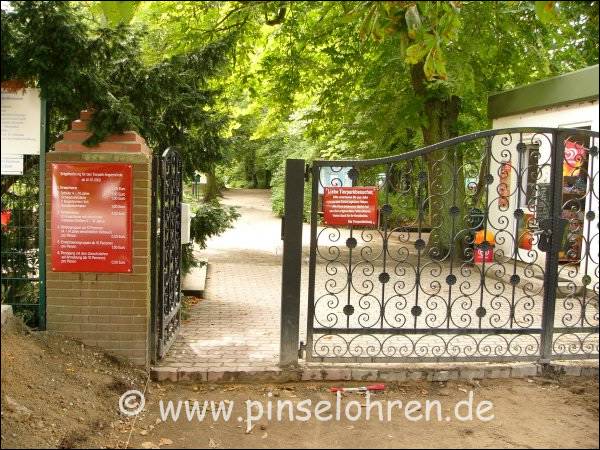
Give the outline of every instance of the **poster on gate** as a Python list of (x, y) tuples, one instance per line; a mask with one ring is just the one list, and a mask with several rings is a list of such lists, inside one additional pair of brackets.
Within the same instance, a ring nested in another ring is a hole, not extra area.
[(10, 89), (7, 82), (3, 82), (1, 92), (1, 144), (3, 157), (33, 154), (40, 154), (41, 143), (42, 103), (39, 89), (31, 88)]
[(379, 217), (378, 210), (378, 187), (324, 187), (323, 203), (324, 221), (326, 225), (341, 226), (377, 226)]
[(587, 150), (582, 144), (568, 140), (565, 142), (565, 146), (563, 164), (563, 176), (579, 176), (581, 167), (586, 158)]

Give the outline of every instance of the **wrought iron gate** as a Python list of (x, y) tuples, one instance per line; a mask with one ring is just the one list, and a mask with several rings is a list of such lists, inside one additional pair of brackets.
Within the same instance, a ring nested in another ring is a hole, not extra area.
[[(599, 314), (598, 211), (599, 175), (598, 132), (578, 129), (524, 128), (477, 132), (393, 157), (370, 160), (315, 161), (312, 168), (311, 230), (306, 355), (306, 361), (347, 362), (537, 360), (598, 357)], [(378, 227), (338, 227), (321, 223), (321, 195), (327, 186), (378, 186)]]
[(154, 362), (164, 357), (177, 335), (180, 325), (180, 311), (182, 299), (181, 288), (181, 214), (182, 188), (182, 162), (180, 154), (174, 149), (169, 148), (160, 156), (155, 156), (153, 161), (152, 218), (152, 294), (153, 358)]

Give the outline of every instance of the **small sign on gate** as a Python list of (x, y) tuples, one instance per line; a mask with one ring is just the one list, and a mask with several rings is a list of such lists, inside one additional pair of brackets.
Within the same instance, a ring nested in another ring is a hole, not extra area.
[(324, 187), (323, 201), (324, 221), (326, 225), (343, 226), (378, 226), (378, 187)]
[(23, 155), (9, 155), (5, 156), (3, 155), (1, 159), (1, 175), (23, 175), (23, 170), (24, 166), (23, 159)]
[(3, 156), (10, 155), (40, 154), (41, 140), (42, 102), (39, 89), (27, 88), (12, 91), (12, 90), (5, 89), (5, 85), (3, 81), (1, 96), (1, 143)]

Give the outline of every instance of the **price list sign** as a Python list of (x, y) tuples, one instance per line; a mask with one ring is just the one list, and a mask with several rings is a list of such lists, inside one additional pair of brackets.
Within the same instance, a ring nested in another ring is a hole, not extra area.
[(132, 272), (132, 164), (94, 163), (51, 163), (51, 197), (52, 251), (51, 258), (52, 270), (62, 272)]

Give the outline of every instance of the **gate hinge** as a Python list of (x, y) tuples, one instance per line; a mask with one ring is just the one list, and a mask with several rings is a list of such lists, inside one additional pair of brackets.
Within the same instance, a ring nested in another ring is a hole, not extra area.
[(304, 176), (305, 182), (308, 182), (310, 180), (310, 176), (311, 168), (312, 168), (310, 164), (307, 164), (306, 163)]
[(298, 358), (300, 359), (304, 359), (305, 354), (306, 350), (306, 344), (302, 341), (300, 341), (298, 352)]

